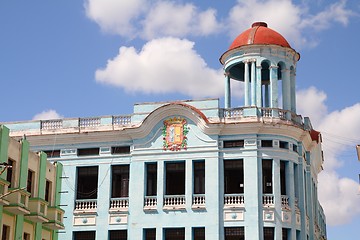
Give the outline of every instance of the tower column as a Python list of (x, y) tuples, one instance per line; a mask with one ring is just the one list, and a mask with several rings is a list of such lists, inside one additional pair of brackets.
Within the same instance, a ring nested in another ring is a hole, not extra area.
[(291, 101), (290, 78), (290, 70), (288, 69), (283, 69), (282, 72), (282, 92), (283, 98), (282, 96), (283, 102), (283, 109), (286, 110), (291, 110)]
[(264, 107), (268, 107), (270, 106), (269, 101), (270, 96), (269, 95), (269, 85), (265, 84), (267, 85), (264, 85), (264, 98), (265, 96), (264, 103)]
[(277, 84), (278, 80), (277, 71), (278, 67), (276, 66), (270, 66), (269, 70), (270, 72), (270, 82), (271, 96), (270, 107), (273, 108), (278, 108), (278, 88)]
[(231, 95), (230, 78), (229, 73), (224, 72), (226, 73), (224, 73), (225, 77), (225, 108), (231, 108)]
[[(256, 61), (254, 60), (252, 60), (251, 65), (251, 105), (254, 106), (256, 105), (256, 83), (257, 79), (256, 68)], [(261, 77), (261, 73), (260, 76), (258, 73), (258, 77), (259, 76)]]
[(295, 71), (293, 68), (290, 73), (290, 90), (291, 106), (291, 111), (295, 113), (296, 113), (296, 95), (295, 97), (296, 93), (295, 88), (296, 84), (295, 75)]
[(250, 99), (249, 96), (249, 61), (247, 60), (245, 61), (244, 62), (245, 66), (243, 67), (245, 67), (244, 76), (245, 88), (244, 99), (245, 97), (244, 102), (245, 106), (249, 106)]
[(256, 101), (255, 105), (258, 107), (262, 107), (262, 88), (261, 69), (262, 69), (261, 65), (257, 65), (259, 66), (256, 66)]

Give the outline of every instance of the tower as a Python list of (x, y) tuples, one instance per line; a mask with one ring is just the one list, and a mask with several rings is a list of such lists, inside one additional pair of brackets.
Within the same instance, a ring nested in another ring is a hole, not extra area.
[[(225, 53), (220, 57), (220, 61), (223, 65), (225, 78), (225, 108), (231, 108), (231, 80), (244, 82), (244, 107), (246, 107), (245, 116), (255, 116), (259, 114), (254, 107), (261, 108), (273, 108), (271, 113), (274, 117), (282, 113), (277, 110), (280, 109), (296, 113), (295, 82), (296, 63), (300, 58), (300, 54), (296, 52), (282, 35), (271, 29), (263, 22), (256, 22), (252, 24), (251, 28), (241, 33), (233, 42)], [(287, 114), (286, 118), (290, 118), (291, 114)]]

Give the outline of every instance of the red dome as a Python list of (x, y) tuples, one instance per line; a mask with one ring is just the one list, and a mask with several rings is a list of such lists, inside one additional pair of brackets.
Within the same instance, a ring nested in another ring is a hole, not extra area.
[(233, 42), (230, 46), (229, 49), (230, 50), (246, 45), (256, 44), (277, 45), (284, 47), (286, 47), (291, 48), (289, 44), (285, 38), (282, 35), (275, 31), (267, 27), (267, 24), (263, 22), (256, 22), (252, 24), (251, 28), (245, 31), (238, 36)]

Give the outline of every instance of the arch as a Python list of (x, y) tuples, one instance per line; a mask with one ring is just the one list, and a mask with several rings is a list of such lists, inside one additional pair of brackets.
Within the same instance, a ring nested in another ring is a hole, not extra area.
[(244, 76), (245, 64), (241, 61), (237, 62), (236, 62), (228, 66), (228, 67), (224, 70), (229, 73), (230, 78), (236, 80), (240, 81), (244, 81)]
[(286, 70), (286, 65), (283, 61), (279, 61), (281, 62), (278, 62), (277, 66), (278, 66), (277, 74), (278, 76), (278, 80), (282, 80), (283, 79), (283, 75), (282, 71)]

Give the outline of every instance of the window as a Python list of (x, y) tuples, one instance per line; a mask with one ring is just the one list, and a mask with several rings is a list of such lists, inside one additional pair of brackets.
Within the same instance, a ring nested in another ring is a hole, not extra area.
[(98, 177), (98, 167), (96, 166), (91, 166), (89, 167), (77, 167), (77, 199), (97, 199)]
[(152, 229), (144, 229), (144, 240), (156, 240), (156, 229), (154, 228), (150, 228)]
[(284, 141), (279, 141), (279, 147), (283, 149), (289, 149), (289, 143)]
[(31, 193), (32, 198), (34, 193), (33, 189), (34, 175), (35, 175), (34, 172), (29, 169), (28, 168), (27, 184), (27, 192)]
[(44, 151), (42, 152), (46, 153), (48, 158), (59, 158), (60, 156), (60, 150), (46, 150), (48, 151)]
[(290, 238), (287, 236), (291, 235), (289, 234), (290, 230), (291, 229), (283, 228), (282, 228), (282, 240), (287, 240)]
[(165, 229), (165, 240), (185, 240), (185, 229), (183, 228), (167, 228), (169, 229)]
[(157, 194), (157, 163), (146, 163), (146, 196), (156, 196)]
[(14, 179), (13, 178), (13, 173), (15, 166), (15, 162), (13, 160), (9, 159), (8, 160), (8, 166), (10, 167), (7, 167), (7, 176), (6, 180), (9, 182), (10, 182), (9, 188), (10, 187), (14, 187), (13, 184)]
[(274, 240), (274, 228), (272, 227), (265, 227), (263, 228), (264, 240)]
[(2, 228), (2, 236), (1, 240), (9, 240), (10, 238), (10, 227), (4, 224)]
[(262, 160), (262, 167), (263, 185), (263, 193), (266, 194), (272, 194), (272, 160)]
[(45, 202), (46, 200), (49, 204), (50, 203), (51, 199), (52, 183), (48, 180), (46, 178), (45, 193)]
[(287, 194), (286, 191), (286, 173), (285, 168), (286, 170), (286, 165), (285, 161), (280, 161), (280, 177), (281, 191), (281, 195), (285, 195)]
[(82, 149), (78, 149), (77, 151), (77, 155), (80, 156), (88, 156), (99, 155), (99, 148), (84, 148)]
[(194, 194), (205, 194), (205, 161), (194, 161), (193, 164), (193, 170), (194, 180), (193, 184), (194, 184), (193, 188)]
[(166, 195), (184, 195), (185, 193), (185, 162), (173, 162), (169, 163), (166, 163)]
[(113, 165), (112, 168), (112, 192), (111, 197), (114, 198), (124, 197), (128, 197), (129, 189), (129, 165)]
[(294, 144), (293, 145), (293, 150), (294, 152), (298, 152), (298, 146)]
[(23, 236), (23, 240), (30, 240), (30, 234), (25, 232), (24, 232)]
[(225, 240), (243, 240), (245, 239), (244, 228), (245, 227), (225, 227), (224, 232), (225, 230)]
[(197, 227), (192, 229), (193, 231), (193, 240), (205, 240), (205, 228), (203, 227)]
[(271, 140), (261, 140), (261, 147), (273, 147), (273, 141)]
[(110, 230), (109, 233), (109, 240), (127, 240), (127, 230)]
[(225, 194), (235, 194), (244, 193), (244, 179), (243, 164), (243, 160), (241, 159), (239, 160), (225, 160), (224, 163), (224, 180)]
[(82, 231), (80, 232), (73, 232), (73, 240), (95, 240), (95, 231)]
[(228, 140), (223, 142), (223, 147), (226, 148), (239, 148), (244, 147), (244, 140)]
[(126, 154), (130, 153), (130, 146), (115, 146), (111, 147), (111, 154)]

